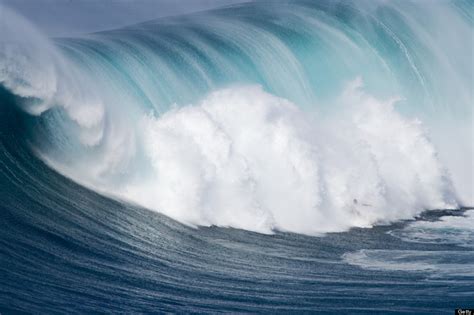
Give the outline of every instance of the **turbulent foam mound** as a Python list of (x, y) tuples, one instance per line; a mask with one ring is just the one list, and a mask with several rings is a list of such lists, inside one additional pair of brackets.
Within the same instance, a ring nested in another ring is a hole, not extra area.
[(264, 232), (274, 229), (313, 234), (319, 232), (336, 231), (353, 226), (369, 226), (375, 223), (408, 217), (427, 207), (447, 208), (455, 206), (453, 200), (442, 198), (452, 195), (432, 145), (426, 137), (419, 122), (404, 119), (394, 111), (393, 102), (382, 103), (362, 92), (355, 84), (345, 94), (341, 102), (346, 103), (336, 117), (327, 117), (323, 120), (300, 110), (292, 103), (264, 92), (259, 87), (235, 88), (215, 92), (198, 105), (175, 109), (158, 118), (148, 116), (143, 120), (141, 133), (145, 154), (153, 169), (145, 178), (126, 186), (123, 194), (138, 203), (157, 210), (177, 219), (191, 224), (229, 226)]
[[(21, 107), (29, 114), (27, 139), (37, 153), (54, 168), (71, 178), (104, 193), (135, 202), (188, 224), (229, 226), (268, 233), (275, 229), (310, 234), (340, 230), (412, 217), (424, 209), (452, 207), (474, 203), (472, 164), (472, 50), (468, 41), (453, 40), (457, 35), (468, 39), (472, 34), (471, 3), (466, 1), (435, 3), (426, 6), (413, 2), (370, 2), (296, 1), (283, 5), (252, 3), (188, 16), (153, 21), (118, 30), (53, 41), (46, 39), (25, 21), (3, 8), (0, 33), (0, 85), (16, 96)], [(450, 29), (445, 28), (440, 21), (449, 21)]]

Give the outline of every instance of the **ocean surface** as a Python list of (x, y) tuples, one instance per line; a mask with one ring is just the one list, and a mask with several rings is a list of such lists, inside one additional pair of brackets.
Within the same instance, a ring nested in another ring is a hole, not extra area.
[(472, 1), (324, 1), (251, 2), (188, 15), (158, 19), (119, 29), (67, 38), (47, 38), (17, 13), (0, 6), (0, 313), (160, 313), (164, 312), (367, 313), (452, 313), (455, 308), (474, 308), (474, 131), (473, 127), (474, 9)]

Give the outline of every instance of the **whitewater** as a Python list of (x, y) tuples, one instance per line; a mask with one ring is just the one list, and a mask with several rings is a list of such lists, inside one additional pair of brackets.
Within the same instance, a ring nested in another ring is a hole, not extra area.
[[(181, 17), (172, 17), (130, 26), (126, 28), (69, 38), (48, 39), (28, 22), (7, 8), (1, 8), (0, 33), (0, 85), (15, 96), (27, 122), (26, 136), (33, 152), (54, 169), (73, 180), (102, 194), (159, 212), (188, 225), (230, 227), (265, 233), (282, 231), (316, 235), (410, 219), (428, 209), (453, 209), (474, 204), (472, 40), (472, 2), (434, 2), (429, 6), (416, 2), (311, 2), (300, 1), (280, 3), (255, 2)], [(455, 33), (467, 41), (454, 41)]]

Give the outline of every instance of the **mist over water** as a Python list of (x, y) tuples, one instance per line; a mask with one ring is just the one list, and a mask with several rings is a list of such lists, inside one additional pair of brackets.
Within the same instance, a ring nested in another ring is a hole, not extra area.
[(265, 233), (281, 230), (314, 235), (412, 218), (425, 209), (454, 208), (473, 204), (473, 175), (472, 42), (454, 40), (472, 36), (472, 4), (468, 2), (441, 2), (428, 5), (415, 2), (299, 2), (282, 3), (250, 3), (187, 16), (156, 20), (113, 31), (89, 34), (74, 38), (50, 40), (37, 32), (29, 23), (6, 8), (2, 8), (0, 51), (0, 84), (18, 97), (20, 106), (26, 113), (28, 141), (35, 153), (55, 169), (74, 180), (101, 193), (147, 207), (189, 225), (233, 227)]

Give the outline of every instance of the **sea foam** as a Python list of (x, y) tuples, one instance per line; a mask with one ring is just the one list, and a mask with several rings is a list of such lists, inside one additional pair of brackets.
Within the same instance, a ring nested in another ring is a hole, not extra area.
[(227, 226), (268, 233), (275, 229), (310, 234), (344, 230), (354, 226), (366, 227), (378, 223), (411, 217), (428, 208), (448, 208), (456, 206), (451, 185), (421, 122), (404, 118), (394, 110), (394, 99), (382, 102), (363, 92), (360, 80), (355, 80), (340, 98), (341, 110), (332, 116), (323, 118), (301, 110), (289, 101), (272, 95), (255, 86), (230, 88), (212, 93), (199, 104), (174, 109), (159, 117), (146, 115), (140, 124), (140, 140), (146, 159), (151, 165), (150, 172), (128, 183), (120, 190), (119, 195), (188, 224)]

